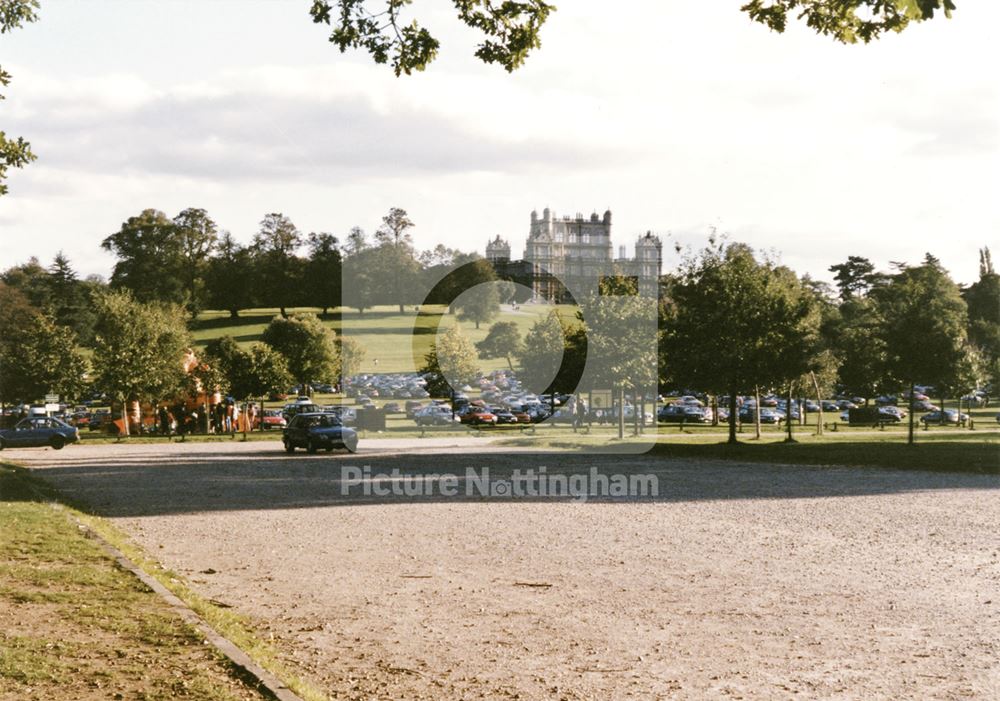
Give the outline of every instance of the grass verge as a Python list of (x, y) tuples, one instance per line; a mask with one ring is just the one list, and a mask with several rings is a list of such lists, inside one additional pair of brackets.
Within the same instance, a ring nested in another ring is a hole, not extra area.
[[(672, 431), (658, 437), (648, 454), (671, 458), (710, 459), (802, 465), (829, 465), (1000, 474), (1000, 434), (980, 432), (945, 433), (921, 432), (915, 445), (908, 445), (901, 434), (875, 432), (865, 435), (847, 433), (829, 434), (819, 437), (798, 432), (795, 443), (785, 443), (782, 434), (766, 434), (758, 441), (743, 433), (738, 444), (730, 446), (721, 434), (679, 434)], [(606, 436), (570, 435), (548, 437), (514, 438), (498, 442), (503, 445), (615, 453), (642, 449), (649, 444), (627, 436), (622, 442), (610, 441)]]
[[(0, 591), (0, 699), (96, 698), (149, 700), (186, 698), (213, 701), (272, 698), (254, 689), (236, 667), (204, 641), (198, 631), (178, 618), (163, 601), (127, 571), (122, 570), (71, 516), (123, 552), (134, 563), (161, 582), (209, 624), (307, 701), (325, 701), (326, 696), (303, 680), (279, 659), (276, 649), (254, 632), (249, 620), (212, 604), (189, 589), (179, 575), (163, 568), (106, 521), (64, 501), (55, 490), (20, 467), (0, 463)], [(38, 499), (38, 493), (64, 507), (58, 510)]]

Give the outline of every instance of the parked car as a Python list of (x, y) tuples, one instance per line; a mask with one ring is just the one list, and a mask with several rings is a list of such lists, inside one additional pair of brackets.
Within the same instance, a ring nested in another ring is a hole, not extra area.
[(497, 423), (497, 417), (486, 408), (474, 405), (470, 405), (460, 414), (460, 420), (462, 424), (477, 425), (488, 424), (492, 425)]
[(458, 417), (454, 417), (451, 407), (444, 405), (432, 405), (418, 410), (414, 412), (414, 421), (419, 426), (446, 425), (450, 425), (459, 421)]
[(967, 406), (981, 407), (986, 405), (988, 398), (984, 392), (979, 391), (962, 396), (961, 401)]
[(287, 422), (290, 422), (293, 417), (300, 413), (317, 413), (322, 411), (322, 407), (306, 399), (287, 404), (282, 408), (282, 415)]
[(657, 414), (657, 421), (664, 423), (703, 423), (711, 420), (711, 417), (706, 418), (706, 411), (699, 406), (683, 404), (674, 404), (661, 407)]
[(113, 420), (109, 410), (104, 409), (102, 410), (97, 410), (92, 413), (88, 425), (88, 429), (91, 431), (107, 429)]
[[(760, 408), (760, 420), (762, 424), (780, 424), (784, 419), (784, 415), (772, 408), (766, 407)], [(755, 423), (755, 413), (753, 408), (744, 407), (739, 414), (740, 421), (744, 423)]]
[(316, 453), (320, 448), (330, 452), (336, 448), (345, 448), (350, 452), (356, 452), (358, 444), (357, 434), (353, 429), (343, 426), (338, 417), (334, 413), (302, 412), (294, 415), (283, 432), (283, 444), (286, 452), (293, 453), (296, 448), (304, 448), (310, 453)]
[(511, 411), (500, 407), (491, 407), (487, 410), (496, 417), (496, 424), (512, 424), (517, 423), (517, 419)]
[(963, 424), (970, 418), (965, 414), (952, 409), (947, 409), (943, 412), (938, 410), (920, 417), (920, 421), (926, 425)]
[(397, 414), (404, 413), (403, 409), (398, 402), (387, 402), (382, 408), (383, 412), (387, 414)]
[(256, 428), (262, 430), (283, 429), (287, 426), (287, 421), (283, 416), (281, 411), (276, 409), (265, 409), (262, 415), (258, 416)]
[(903, 420), (908, 416), (908, 412), (904, 409), (903, 409), (896, 406), (888, 405), (879, 407), (879, 413), (885, 415), (893, 416), (898, 420)]
[(8, 447), (32, 447), (49, 446), (57, 450), (62, 449), (66, 444), (78, 442), (80, 438), (78, 429), (58, 419), (50, 417), (28, 417), (20, 421), (11, 429), (0, 430), (0, 449)]

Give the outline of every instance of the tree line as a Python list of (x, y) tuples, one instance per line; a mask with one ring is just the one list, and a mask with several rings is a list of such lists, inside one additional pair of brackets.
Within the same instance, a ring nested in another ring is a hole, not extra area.
[[(550, 314), (521, 339), (511, 323), (493, 324), (485, 341), (465, 356), (502, 357), (527, 376), (559, 375), (553, 389), (571, 392), (587, 359), (607, 354), (610, 376), (599, 379), (623, 388), (648, 386), (644, 369), (659, 367), (659, 388), (691, 388), (730, 398), (763, 390), (800, 394), (841, 391), (867, 398), (920, 383), (954, 396), (1000, 378), (1000, 281), (987, 248), (980, 251), (980, 279), (965, 288), (959, 287), (931, 254), (915, 266), (896, 262), (890, 272), (881, 272), (867, 259), (856, 255), (830, 267), (835, 287), (810, 279), (747, 247), (712, 236), (704, 250), (687, 252), (678, 269), (662, 276), (655, 314), (658, 331), (652, 357), (638, 356), (624, 340), (631, 329), (613, 324), (643, 310), (610, 307), (610, 301), (582, 300), (575, 320)], [(62, 252), (47, 268), (34, 259), (0, 273), (0, 397), (31, 401), (51, 392), (77, 397), (85, 384), (99, 382), (129, 394), (155, 395), (156, 383), (140, 387), (107, 375), (156, 365), (148, 354), (174, 356), (179, 345), (191, 344), (184, 319), (205, 309), (280, 308), (281, 318), (330, 338), (329, 364), (303, 365), (292, 360), (294, 344), (264, 343), (286, 363), (289, 380), (335, 380), (344, 369), (357, 368), (364, 349), (327, 331), (318, 318), (289, 312), (290, 307), (314, 307), (327, 312), (350, 305), (362, 312), (376, 305), (448, 304), (461, 319), (489, 325), (516, 290), (511, 281), (499, 281), (487, 260), (440, 246), (418, 254), (412, 240), (413, 223), (404, 209), (391, 208), (371, 240), (357, 226), (343, 240), (323, 231), (303, 236), (285, 214), (266, 214), (250, 244), (240, 245), (201, 209), (186, 209), (173, 218), (151, 209), (131, 218), (101, 244), (118, 257), (109, 283), (95, 277), (80, 279)], [(232, 343), (214, 348), (217, 367), (274, 367), (262, 347), (236, 358)], [(107, 344), (113, 324), (133, 324), (121, 332), (148, 334), (118, 341), (129, 361)], [(628, 278), (603, 280), (607, 299), (629, 297)], [(171, 332), (161, 337), (152, 332), (169, 318)], [(226, 382), (240, 386), (255, 383), (229, 377)], [(610, 330), (601, 337), (598, 321)]]
[(159, 210), (148, 209), (125, 221), (119, 229), (104, 239), (101, 247), (117, 256), (109, 283), (112, 288), (128, 289), (140, 302), (160, 301), (181, 305), (193, 316), (206, 309), (226, 310), (235, 319), (243, 309), (278, 308), (284, 317), (292, 307), (319, 307), (324, 314), (337, 307), (350, 306), (362, 312), (374, 306), (392, 304), (400, 307), (443, 299), (450, 291), (441, 288), (429, 296), (439, 279), (454, 268), (473, 263), (457, 283), (471, 287), (497, 278), (487, 263), (475, 264), (480, 256), (440, 246), (420, 254), (415, 250), (411, 230), (415, 226), (404, 209), (393, 207), (385, 216), (372, 238), (360, 227), (353, 227), (342, 240), (330, 232), (303, 233), (285, 213), (267, 213), (248, 245), (240, 244), (230, 232), (221, 230), (204, 209), (188, 208), (171, 218)]
[[(688, 252), (677, 271), (663, 276), (656, 315), (657, 341), (652, 346), (641, 332), (648, 309), (618, 289), (583, 301), (572, 319), (553, 312), (533, 325), (523, 339), (515, 323), (504, 321), (493, 324), (485, 340), (473, 345), (456, 326), (440, 337), (425, 360), (424, 370), (437, 380), (439, 391), (479, 376), (479, 358), (504, 358), (521, 379), (540, 392), (577, 392), (600, 388), (649, 397), (649, 389), (703, 392), (728, 402), (730, 442), (736, 442), (737, 397), (777, 391), (789, 398), (808, 396), (820, 399), (838, 392), (869, 398), (904, 391), (912, 398), (916, 384), (934, 386), (942, 401), (1000, 380), (1000, 282), (987, 247), (980, 251), (980, 280), (963, 289), (955, 283), (937, 259), (928, 253), (918, 265), (895, 263), (892, 273), (877, 272), (870, 260), (855, 255), (832, 267), (836, 288), (801, 275), (744, 245), (713, 237), (702, 251)], [(909, 441), (913, 441), (914, 411), (909, 411)], [(583, 367), (598, 369), (588, 376)], [(791, 440), (792, 421), (786, 423)]]

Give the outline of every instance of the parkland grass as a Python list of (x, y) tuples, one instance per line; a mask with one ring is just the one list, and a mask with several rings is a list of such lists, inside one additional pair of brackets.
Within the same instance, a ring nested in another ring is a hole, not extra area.
[(129, 559), (179, 597), (206, 622), (307, 701), (325, 701), (327, 697), (302, 679), (280, 657), (275, 648), (255, 631), (252, 622), (193, 593), (178, 574), (163, 568), (107, 521), (88, 513), (84, 504), (70, 504), (43, 481), (32, 477), (25, 469), (0, 462), (0, 584), (0, 701), (71, 698), (152, 701), (183, 698), (210, 701), (273, 699), (266, 689), (256, 689), (254, 680), (205, 642), (199, 632), (176, 616), (160, 598), (130, 573), (120, 568), (86, 532), (88, 528), (124, 553)]
[[(324, 324), (338, 333), (353, 337), (367, 350), (360, 372), (371, 373), (414, 372), (421, 366), (435, 339), (435, 327), (441, 333), (458, 324), (473, 343), (486, 338), (490, 324), (482, 324), (478, 330), (473, 322), (461, 322), (442, 305), (422, 305), (418, 310), (408, 306), (402, 314), (397, 307), (378, 306), (360, 313), (356, 310), (339, 308), (321, 317)], [(280, 311), (276, 309), (253, 309), (241, 311), (238, 318), (231, 318), (227, 312), (204, 312), (191, 322), (192, 335), (197, 345), (202, 347), (212, 339), (228, 335), (244, 346), (259, 340), (266, 326)], [(537, 320), (544, 318), (553, 309), (566, 318), (572, 319), (576, 308), (566, 305), (558, 306), (523, 304), (516, 311), (506, 306), (494, 322), (509, 321), (517, 325), (523, 336)], [(480, 367), (485, 371), (508, 368), (506, 359), (483, 359)], [(310, 308), (287, 309), (291, 313), (301, 312), (320, 313), (320, 309)]]
[(203, 641), (197, 630), (182, 621), (162, 600), (129, 572), (120, 568), (95, 541), (87, 537), (65, 509), (59, 510), (39, 500), (26, 473), (0, 464), (0, 610), (0, 699), (199, 699), (221, 701), (271, 698), (256, 691), (231, 663)]

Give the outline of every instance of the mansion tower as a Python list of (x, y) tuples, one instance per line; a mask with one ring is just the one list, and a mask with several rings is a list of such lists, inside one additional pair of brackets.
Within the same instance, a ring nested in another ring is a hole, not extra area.
[(540, 218), (536, 210), (531, 213), (530, 229), (522, 260), (512, 261), (510, 244), (498, 236), (487, 245), (486, 257), (500, 277), (513, 280), (531, 288), (533, 300), (558, 303), (572, 301), (573, 294), (595, 292), (602, 277), (611, 274), (629, 276), (637, 279), (640, 295), (656, 297), (658, 288), (658, 280), (662, 263), (662, 242), (650, 232), (636, 239), (634, 258), (626, 258), (623, 245), (615, 258), (611, 236), (612, 212), (606, 210), (602, 218), (595, 212), (585, 219), (582, 214), (558, 218), (546, 207)]

